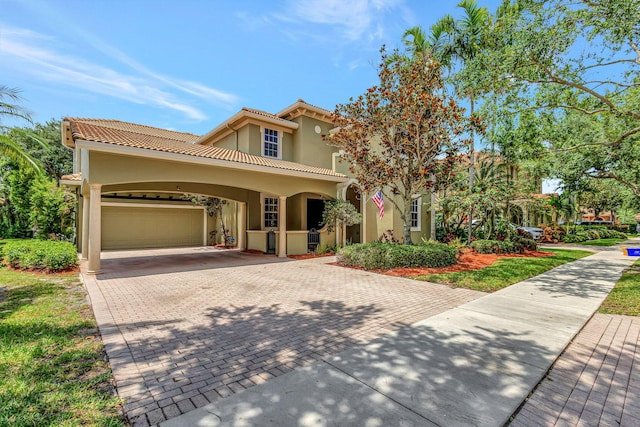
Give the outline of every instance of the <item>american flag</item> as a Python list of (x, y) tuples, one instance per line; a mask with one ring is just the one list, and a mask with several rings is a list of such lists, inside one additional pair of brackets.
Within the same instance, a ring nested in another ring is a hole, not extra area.
[(378, 208), (379, 212), (379, 218), (382, 219), (384, 215), (384, 202), (383, 195), (379, 189), (371, 198), (374, 203)]

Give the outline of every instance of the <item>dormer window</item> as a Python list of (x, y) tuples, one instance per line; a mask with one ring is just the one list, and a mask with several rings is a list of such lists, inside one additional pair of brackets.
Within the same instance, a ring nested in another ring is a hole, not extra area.
[(281, 158), (280, 149), (279, 131), (267, 128), (263, 128), (263, 156), (266, 157), (277, 158)]

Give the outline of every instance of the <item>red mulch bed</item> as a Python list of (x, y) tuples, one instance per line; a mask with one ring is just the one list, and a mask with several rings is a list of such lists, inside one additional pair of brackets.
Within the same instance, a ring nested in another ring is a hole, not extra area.
[(336, 254), (334, 253), (326, 253), (322, 254), (308, 253), (309, 254), (291, 255), (287, 255), (288, 258), (291, 258), (297, 260), (301, 260), (313, 258), (323, 257), (332, 256)]
[(533, 257), (539, 257), (554, 256), (555, 254), (550, 252), (534, 251), (527, 251), (523, 254), (481, 254), (471, 251), (467, 251), (458, 256), (458, 263), (447, 267), (437, 268), (400, 268), (388, 270), (375, 270), (378, 273), (395, 276), (404, 277), (425, 275), (474, 270), (481, 269), (491, 265), (499, 259), (504, 258)]
[(77, 275), (80, 271), (80, 266), (74, 266), (61, 270), (38, 269), (34, 268), (16, 268), (9, 266), (5, 266), (7, 270), (19, 272), (25, 272), (37, 274), (50, 275)]

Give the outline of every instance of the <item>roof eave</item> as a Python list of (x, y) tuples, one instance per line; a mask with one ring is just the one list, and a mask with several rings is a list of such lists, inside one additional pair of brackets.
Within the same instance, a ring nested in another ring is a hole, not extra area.
[(269, 173), (273, 174), (341, 183), (347, 180), (347, 176), (330, 175), (285, 169), (275, 167), (238, 162), (226, 160), (195, 156), (187, 154), (169, 152), (144, 148), (131, 147), (113, 144), (95, 141), (88, 141), (79, 139), (75, 141), (79, 148), (115, 154), (130, 155), (161, 160), (179, 161), (187, 163), (222, 167), (226, 168)]
[(296, 130), (300, 126), (296, 123), (283, 119), (275, 119), (249, 111), (241, 110), (233, 116), (195, 141), (194, 144), (201, 144), (206, 141), (213, 138), (218, 134), (228, 130), (230, 128), (234, 130), (233, 125), (244, 119), (252, 119), (276, 125), (280, 127)]
[[(287, 107), (276, 114), (276, 116), (283, 118), (289, 115), (293, 115), (296, 110), (301, 110), (310, 111), (316, 114), (316, 119), (318, 115), (325, 121), (332, 122), (332, 112), (328, 110), (315, 106), (299, 100), (293, 104)], [(297, 117), (303, 113), (294, 116)]]

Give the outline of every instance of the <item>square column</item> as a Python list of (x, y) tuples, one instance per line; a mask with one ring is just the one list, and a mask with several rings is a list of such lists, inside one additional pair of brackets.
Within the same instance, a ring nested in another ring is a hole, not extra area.
[(279, 244), (278, 257), (286, 257), (287, 255), (286, 251), (287, 245), (286, 208), (286, 196), (279, 196), (279, 201), (278, 206), (279, 210), (278, 214), (279, 236)]
[(88, 237), (88, 274), (100, 274), (101, 236), (101, 184), (91, 184), (90, 186), (89, 217), (90, 221)]
[(368, 194), (365, 192), (361, 192), (361, 200), (360, 202), (362, 219), (361, 226), (362, 231), (361, 234), (361, 243), (367, 243), (367, 212)]
[(82, 207), (82, 218), (81, 251), (81, 259), (85, 260), (88, 259), (88, 238), (89, 234), (90, 210), (90, 194), (82, 195), (83, 202)]
[(238, 228), (237, 245), (238, 249), (242, 250), (246, 249), (246, 202), (238, 202), (239, 207), (238, 210)]

